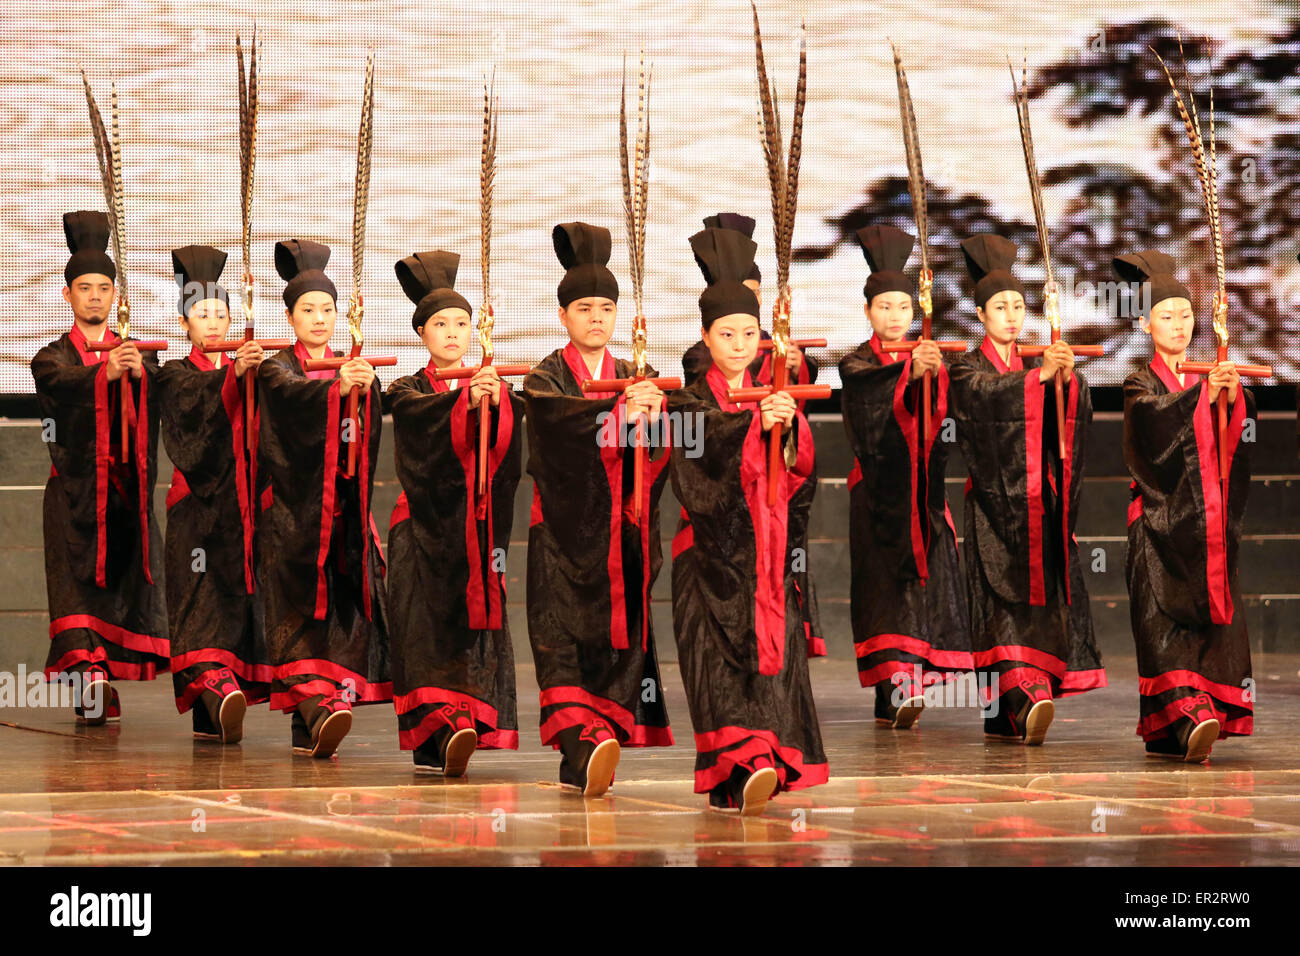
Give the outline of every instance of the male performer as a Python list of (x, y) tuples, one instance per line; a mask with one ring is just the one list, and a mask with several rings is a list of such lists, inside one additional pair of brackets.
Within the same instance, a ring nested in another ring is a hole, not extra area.
[[(162, 589), (162, 543), (153, 514), (152, 494), (156, 478), (157, 415), (153, 384), (157, 362), (128, 341), (109, 351), (88, 351), (86, 343), (118, 340), (108, 321), (113, 309), (116, 268), (106, 251), (110, 235), (109, 218), (101, 212), (80, 211), (64, 214), (63, 224), (71, 255), (65, 268), (63, 296), (73, 311), (73, 328), (35, 354), (31, 366), (52, 465), (43, 502), (45, 558), (51, 641), (45, 669), (47, 677), (76, 672), (81, 675), (82, 698), (75, 708), (78, 720), (97, 725), (120, 717), (120, 703), (109, 679), (151, 680), (169, 665), (170, 652)], [(129, 461), (123, 462), (120, 421), (124, 413), (131, 423)], [(123, 410), (121, 380), (125, 375), (130, 384), (130, 399)]]
[[(387, 562), (394, 691), (401, 749), (412, 750), (416, 771), (462, 776), (475, 749), (518, 749), (514, 661), (505, 608), (504, 567), (512, 527), (514, 495), (520, 475), (522, 400), (505, 388), (492, 365), (481, 369), (467, 380), (435, 381), (435, 370), (460, 367), (471, 337), (471, 305), (453, 288), (460, 257), (454, 252), (432, 251), (413, 254), (394, 266), (403, 289), (416, 306), (411, 323), (432, 357), (422, 372), (396, 380), (384, 396), (393, 417), (396, 467), (403, 489), (392, 515)], [(491, 429), (487, 465), (487, 496), (477, 499), (477, 440), (480, 399), (490, 397)]]
[[(1166, 254), (1151, 250), (1116, 257), (1113, 268), (1127, 282), (1140, 283), (1141, 301), (1151, 305), (1140, 315), (1140, 328), (1151, 337), (1155, 354), (1148, 366), (1125, 379), (1124, 454), (1132, 478), (1126, 571), (1139, 674), (1140, 716), (1137, 733), (1144, 738), (1147, 755), (1201, 762), (1208, 758), (1215, 739), (1252, 733), (1253, 713), (1249, 643), (1237, 575), (1239, 545), (1250, 480), (1249, 444), (1240, 440), (1244, 420), (1254, 415), (1254, 401), (1231, 362), (1219, 363), (1206, 379), (1175, 372), (1191, 341), (1195, 324), (1188, 290), (1173, 274), (1174, 260)], [(1230, 463), (1226, 524), (1221, 491), (1215, 409), (1219, 394), (1226, 389), (1230, 406), (1227, 456)]]
[[(791, 538), (803, 556), (795, 582), (809, 656), (824, 656), (826, 652), (822, 632), (815, 584), (809, 566), (807, 515), (796, 514), (797, 525), (791, 528)], [(790, 381), (799, 384), (815, 384), (819, 366), (812, 357), (804, 355), (796, 343), (790, 342), (787, 353), (787, 365)], [(707, 346), (702, 339), (691, 346), (683, 356), (683, 382), (688, 387), (708, 372), (713, 362)], [(735, 230), (752, 239), (756, 220), (739, 214), (723, 212), (703, 219), (705, 228), (719, 228)], [(762, 349), (754, 358), (748, 370), (756, 384), (770, 384), (772, 380), (772, 351)], [(761, 273), (756, 261), (742, 283), (754, 293), (761, 307)], [(767, 340), (772, 337), (760, 327), (760, 338)], [(800, 400), (797, 404), (801, 412), (805, 401)]]
[(203, 349), (225, 340), (230, 323), (229, 295), (219, 281), (228, 255), (211, 246), (191, 245), (172, 251), (174, 273), (179, 287), (179, 322), (192, 347), (187, 357), (167, 362), (158, 372), (162, 438), (175, 469), (167, 499), (166, 580), (174, 691), (179, 712), (191, 711), (194, 736), (229, 743), (240, 741), (246, 705), (268, 700), (271, 672), (263, 639), (260, 601), (255, 598), (253, 535), (253, 479), (247, 454), (243, 378), (261, 365), (264, 350), (256, 340), (242, 344), (232, 360), (220, 352), (209, 355)]
[[(780, 392), (741, 407), (728, 399), (728, 388), (753, 385), (748, 369), (759, 345), (758, 301), (744, 284), (756, 247), (742, 232), (710, 227), (690, 238), (708, 287), (700, 298), (703, 337), (714, 363), (705, 376), (670, 398), (674, 419), (694, 416), (703, 439), (702, 455), (676, 443), (671, 454), (674, 493), (683, 506), (684, 517), (673, 543), (673, 625), (697, 746), (695, 791), (708, 794), (710, 806), (757, 816), (775, 791), (799, 789), (826, 782), (828, 773), (809, 678), (806, 648), (793, 573), (795, 543), (787, 530), (805, 519), (817, 487), (811, 431), (791, 396)], [(778, 421), (784, 428), (788, 467), (781, 470), (776, 505), (768, 505), (767, 434)]]
[(941, 423), (948, 410), (949, 380), (937, 343), (925, 340), (910, 352), (886, 353), (880, 343), (903, 340), (913, 321), (913, 281), (902, 271), (914, 246), (914, 237), (890, 225), (861, 228), (856, 234), (872, 272), (864, 287), (866, 315), (874, 334), (840, 361), (843, 420), (856, 459), (850, 478), (851, 617), (861, 686), (874, 686), (876, 721), (902, 730), (913, 725), (924, 706), (920, 675), (940, 679), (972, 668), (967, 613), (959, 575), (956, 537), (945, 494), (946, 442), (922, 437), (921, 381), (927, 371), (933, 375), (932, 422)]
[[(959, 357), (950, 368), (950, 406), (957, 425), (957, 439), (971, 475), (966, 492), (963, 548), (974, 666), (988, 680), (989, 710), (985, 719), (986, 738), (1041, 745), (1054, 716), (1054, 698), (1105, 686), (1074, 534), (1080, 498), (1091, 409), (1089, 387), (1073, 367), (1073, 353), (1064, 339), (1047, 347), (1041, 366), (1022, 362), (1015, 345), (1025, 317), (1024, 287), (1011, 271), (1017, 251), (1013, 243), (995, 234), (971, 236), (962, 242), (978, 316), (987, 334), (979, 347)], [(1052, 378), (1058, 368), (1065, 373), (1065, 461), (1059, 456)]]
[[(336, 288), (324, 271), (330, 248), (310, 240), (288, 240), (275, 244), (275, 267), (287, 283), (282, 297), (297, 343), (265, 360), (257, 375), (260, 416), (258, 471), (257, 584), (264, 598), (266, 643), (273, 672), (270, 707), (292, 714), (292, 749), (321, 759), (331, 756), (351, 727), (351, 704), (391, 700), (382, 553), (369, 506), (381, 430), (380, 388), (371, 365), (362, 358), (351, 359), (337, 371), (303, 372), (305, 360), (336, 355), (327, 347), (337, 321)], [(354, 477), (343, 476), (352, 429), (342, 424), (347, 396), (355, 388), (364, 391), (359, 408), (361, 435)]]
[(528, 467), (535, 489), (529, 538), (527, 602), (530, 636), (541, 693), (541, 738), (561, 751), (560, 782), (595, 797), (608, 790), (622, 746), (669, 746), (672, 741), (655, 651), (648, 594), (661, 566), (658, 502), (667, 474), (663, 449), (650, 449), (640, 526), (629, 519), (635, 452), (622, 427), (644, 412), (657, 422), (663, 394), (652, 380), (635, 383), (620, 393), (582, 393), (582, 381), (632, 377), (633, 365), (613, 357), (606, 348), (617, 317), (618, 282), (606, 266), (611, 250), (611, 234), (604, 228), (575, 221), (556, 226), (551, 237), (565, 274), (558, 287), (559, 319), (571, 341), (541, 361), (524, 381), (530, 455)]

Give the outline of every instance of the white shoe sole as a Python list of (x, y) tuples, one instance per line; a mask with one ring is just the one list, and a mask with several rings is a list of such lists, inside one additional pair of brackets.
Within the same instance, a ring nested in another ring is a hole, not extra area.
[(610, 738), (597, 745), (589, 757), (586, 770), (586, 782), (582, 791), (584, 798), (594, 798), (603, 796), (609, 789), (621, 754), (621, 748), (617, 740)]
[(778, 773), (769, 766), (758, 770), (749, 777), (743, 789), (740, 811), (741, 816), (748, 817), (758, 816), (763, 813), (768, 802), (775, 793), (779, 782)]

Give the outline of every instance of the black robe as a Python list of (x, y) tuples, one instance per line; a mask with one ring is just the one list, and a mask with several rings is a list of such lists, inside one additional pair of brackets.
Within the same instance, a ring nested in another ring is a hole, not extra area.
[[(108, 382), (105, 354), (85, 351), (86, 337), (75, 327), (39, 351), (30, 362), (52, 465), (43, 500), (44, 550), (51, 642), (44, 671), (49, 678), (82, 665), (98, 664), (118, 680), (150, 680), (169, 667), (170, 653), (163, 588), (163, 547), (153, 510), (158, 422), (155, 388), (157, 365), (153, 353), (143, 353), (145, 371), (139, 381), (129, 377), (131, 400), (127, 405), (133, 445), (129, 464), (122, 465), (120, 442), (121, 380)], [(118, 337), (105, 326), (105, 337), (111, 341)]]
[(1225, 535), (1218, 455), (1217, 409), (1209, 400), (1209, 383), (1189, 374), (1183, 387), (1160, 357), (1125, 380), (1124, 454), (1132, 480), (1128, 524), (1127, 580), (1139, 675), (1140, 717), (1137, 731), (1147, 742), (1169, 735), (1181, 717), (1197, 723), (1212, 716), (1220, 721), (1220, 738), (1253, 732), (1253, 698), (1249, 644), (1237, 573), (1239, 545), (1250, 482), (1249, 443), (1240, 442), (1244, 420), (1255, 415), (1253, 394), (1242, 387), (1237, 402), (1229, 406), (1228, 445), (1230, 468)]
[(397, 380), (386, 391), (385, 402), (393, 417), (396, 471), (403, 488), (390, 520), (387, 581), (392, 649), (394, 704), (398, 715), (400, 747), (415, 751), (443, 727), (476, 729), (479, 749), (518, 749), (514, 656), (507, 622), (504, 566), (512, 528), (514, 496), (520, 478), (523, 401), (506, 387), (499, 406), (492, 409), (487, 471), (489, 494), (476, 503), (478, 408), (469, 406), (469, 388), (431, 380), (432, 367)]
[(826, 782), (828, 774), (811, 687), (806, 642), (793, 573), (796, 515), (803, 527), (816, 490), (814, 449), (809, 425), (800, 413), (786, 436), (796, 453), (794, 465), (781, 473), (777, 506), (768, 506), (767, 441), (755, 402), (742, 407), (726, 401), (726, 380), (715, 367), (688, 388), (671, 393), (670, 407), (676, 422), (691, 416), (702, 442), (695, 454), (678, 441), (671, 453), (673, 489), (686, 514), (673, 541), (673, 614), (679, 661), (696, 736), (695, 791), (701, 794), (726, 786), (738, 769), (741, 777), (767, 765), (777, 770), (780, 790), (799, 789)]
[(1009, 370), (987, 336), (981, 346), (957, 358), (950, 367), (949, 409), (956, 422), (958, 442), (970, 472), (965, 499), (963, 552), (974, 664), (1000, 696), (1017, 690), (1033, 701), (1070, 695), (1107, 685), (1096, 644), (1075, 534), (1091, 415), (1089, 386), (1076, 369), (1065, 386), (1067, 446), (1069, 453), (1063, 475), (1059, 453), (1053, 385), (1038, 382), (1037, 359), (1024, 364), (1013, 350)]
[[(795, 582), (807, 644), (807, 652), (810, 657), (826, 655), (825, 641), (821, 626), (815, 583), (810, 569), (808, 541), (807, 514), (801, 514), (796, 517), (799, 524), (792, 527), (792, 538), (802, 550), (805, 559), (795, 577)], [(683, 383), (688, 387), (707, 374), (713, 363), (707, 345), (701, 340), (691, 346), (683, 356)], [(772, 350), (761, 350), (748, 369), (753, 381), (759, 384), (770, 384), (772, 379)], [(818, 378), (819, 366), (815, 359), (805, 352), (802, 364), (791, 380), (792, 384), (814, 384)], [(760, 329), (762, 340), (770, 340), (770, 333)], [(805, 409), (806, 401), (801, 399), (797, 404), (801, 412)]]
[(840, 361), (842, 418), (856, 460), (848, 481), (850, 494), (851, 614), (859, 681), (864, 688), (884, 682), (900, 688), (905, 697), (923, 693), (924, 674), (937, 681), (972, 668), (968, 616), (959, 569), (956, 535), (944, 491), (948, 443), (937, 439), (948, 411), (949, 379), (946, 367), (931, 379), (931, 428), (924, 455), (919, 451), (921, 380), (912, 381), (911, 352), (898, 353), (898, 361), (883, 352), (875, 335)]
[(303, 373), (301, 362), (307, 353), (301, 342), (266, 359), (259, 368), (258, 393), (260, 416), (258, 459), (257, 585), (265, 606), (265, 637), (272, 673), (270, 707), (288, 712), (315, 695), (367, 704), (391, 700), (384, 564), (378, 532), (370, 512), (374, 460), (379, 448), (382, 423), (380, 386), (377, 377), (357, 408), (365, 440), (358, 445), (356, 476), (342, 477), (348, 450), (339, 427), (346, 416), (346, 400), (341, 398), (337, 372)]
[[(529, 534), (527, 600), (529, 632), (540, 690), (542, 743), (558, 747), (557, 734), (576, 727), (594, 743), (613, 734), (623, 746), (667, 746), (673, 743), (655, 651), (649, 593), (662, 564), (658, 502), (667, 478), (668, 455), (661, 444), (647, 453), (640, 528), (630, 520), (634, 455), (631, 442), (619, 443), (617, 426), (625, 400), (623, 394), (584, 398), (579, 382), (592, 378), (573, 344), (552, 352), (529, 373), (524, 383), (529, 451), (528, 472), (535, 482)], [(632, 365), (607, 353), (600, 378), (631, 377)]]
[(166, 593), (171, 642), (173, 683), (178, 711), (186, 713), (210, 682), (235, 681), (250, 704), (268, 700), (271, 676), (264, 639), (261, 602), (255, 590), (253, 538), (253, 489), (256, 483), (246, 445), (244, 382), (235, 375), (234, 362), (225, 355), (220, 369), (196, 346), (186, 358), (166, 362), (158, 373), (162, 439), (175, 469), (167, 498), (166, 561)]

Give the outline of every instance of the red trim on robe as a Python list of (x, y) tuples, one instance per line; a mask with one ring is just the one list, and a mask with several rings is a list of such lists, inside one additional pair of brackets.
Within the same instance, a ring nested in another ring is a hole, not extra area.
[(533, 488), (534, 492), (530, 512), (530, 528), (544, 521), (540, 496), (540, 494), (535, 483)]
[(219, 663), (229, 668), (239, 677), (249, 681), (264, 683), (269, 683), (274, 678), (274, 668), (268, 664), (258, 664), (246, 662), (228, 650), (216, 648), (200, 648), (173, 657), (171, 661), (173, 673), (197, 664), (206, 663)]
[(99, 664), (107, 670), (112, 678), (122, 680), (146, 681), (155, 679), (158, 672), (167, 670), (167, 663), (159, 665), (152, 661), (141, 664), (112, 660), (103, 647), (99, 646), (92, 650), (78, 649), (70, 651), (53, 664), (46, 667), (43, 674), (49, 680), (67, 672), (69, 667), (81, 664)]
[[(1126, 521), (1126, 527), (1130, 526), (1143, 515), (1144, 501), (1142, 494), (1133, 495), (1127, 508)], [(1131, 480), (1129, 487), (1131, 495), (1137, 488), (1136, 481)]]
[[(1224, 521), (1228, 505), (1223, 496), (1219, 473), (1216, 406), (1209, 401), (1209, 386), (1207, 381), (1200, 384), (1201, 389), (1193, 419), (1204, 507), (1207, 555), (1206, 565), (1208, 590), (1212, 622), (1220, 626), (1232, 622), (1234, 611), (1231, 595)], [(1240, 394), (1231, 408), (1227, 425), (1227, 458), (1230, 469), (1239, 442), (1246, 409), (1244, 397)]]
[[(891, 363), (886, 360), (874, 333), (869, 343), (881, 364), (901, 364), (900, 372), (894, 387), (892, 409), (895, 420), (904, 437), (904, 443), (908, 451), (910, 475), (909, 514), (909, 532), (915, 569), (923, 586), (928, 582), (928, 511), (923, 522), (917, 498), (918, 481), (924, 470), (919, 458), (918, 415), (907, 410), (906, 397), (911, 381), (912, 353), (905, 353), (901, 363)], [(917, 394), (919, 404), (919, 388)]]
[[(610, 624), (611, 646), (617, 649), (628, 649), (626, 599), (624, 588), (621, 532), (624, 508), (622, 481), (624, 449), (618, 440), (618, 423), (624, 416), (625, 394), (613, 392), (592, 392), (583, 394), (588, 399), (618, 398), (602, 429), (599, 451), (610, 493), (610, 509), (609, 545), (606, 563), (610, 586)], [(570, 341), (561, 353), (570, 372), (578, 386), (594, 378), (574, 343)], [(603, 355), (599, 379), (612, 379), (616, 377), (616, 366), (612, 354), (606, 349)], [(648, 626), (650, 610), (647, 604), (642, 613), (642, 648), (648, 644)], [(647, 553), (642, 551), (642, 573), (643, 579), (648, 569)]]
[(1244, 697), (1247, 688), (1214, 682), (1197, 672), (1188, 670), (1174, 670), (1151, 677), (1139, 677), (1139, 693), (1143, 696), (1154, 696), (1164, 692), (1186, 687), (1209, 693), (1219, 700), (1249, 710), (1253, 710), (1253, 704)]
[[(717, 760), (713, 767), (695, 772), (695, 793), (706, 793), (728, 780), (736, 764), (751, 764), (757, 758), (766, 757), (778, 775), (780, 791), (802, 789), (828, 782), (829, 763), (806, 763), (802, 752), (796, 748), (782, 745), (774, 733), (769, 730), (727, 726), (716, 730), (695, 733), (697, 753), (717, 753)], [(788, 780), (787, 766), (798, 774), (797, 780)]]
[(273, 667), (274, 678), (282, 681), (287, 677), (307, 675), (319, 675), (326, 680), (315, 680), (289, 685), (285, 689), (271, 694), (270, 709), (292, 710), (301, 701), (319, 694), (329, 697), (337, 696), (341, 688), (348, 688), (347, 680), (352, 682), (351, 689), (355, 696), (354, 703), (386, 702), (392, 699), (392, 682), (372, 683), (361, 675), (331, 661), (315, 658), (304, 658)]
[(390, 517), (390, 530), (410, 517), (408, 500), (405, 491), (400, 492)]
[(1028, 565), (1030, 606), (1044, 606), (1046, 602), (1043, 560), (1043, 526), (1044, 516), (1042, 458), (1044, 388), (1032, 371), (1024, 380), (1025, 433), (1028, 525)]
[[(229, 362), (221, 391), (222, 403), (231, 427), (236, 484), (236, 492), (243, 536), (244, 574), (247, 594), (255, 592), (254, 559), (254, 519), (252, 501), (252, 476), (249, 471), (245, 451), (245, 427), (244, 404), (245, 395), (241, 380), (236, 376), (234, 364)], [(184, 483), (184, 477), (177, 468), (172, 479), (179, 475)], [(244, 374), (254, 374), (250, 369)], [(170, 508), (170, 492), (167, 500)]]
[[(479, 409), (469, 407), (469, 388), (464, 388), (454, 404), (451, 413), (451, 434), (453, 450), (461, 464), (467, 499), (464, 543), (469, 567), (467, 593), (468, 627), (478, 630), (498, 630), (502, 629), (501, 572), (490, 571), (494, 548), (492, 500), (491, 490), (497, 470), (507, 451), (513, 431), (513, 407), (508, 398), (503, 398), (497, 409), (497, 441), (488, 449), (487, 474), (487, 491), (484, 511), (481, 517), (475, 505), (477, 482), (477, 441)], [(479, 518), (486, 522), (488, 568), (484, 569), (478, 534)], [(495, 586), (485, 587), (485, 576)]]
[(184, 475), (179, 468), (174, 468), (172, 480), (165, 501), (165, 508), (169, 511), (179, 502), (191, 493), (190, 489)]
[(635, 747), (652, 746), (670, 746), (674, 743), (670, 728), (636, 724), (634, 714), (618, 704), (572, 685), (541, 689), (540, 696), (541, 707), (571, 704), (556, 711), (540, 727), (541, 742), (558, 748), (553, 738), (561, 731), (572, 726), (586, 726), (592, 723), (592, 716), (615, 723), (626, 737), (622, 745)]
[(1198, 384), (1201, 380), (1199, 375), (1188, 373), (1184, 375), (1184, 383), (1179, 383), (1177, 375), (1167, 364), (1161, 354), (1157, 352), (1149, 366), (1165, 386), (1173, 393), (1177, 393)]
[(1009, 353), (1010, 358), (1009, 362), (1004, 362), (991, 338), (986, 334), (979, 347), (979, 351), (991, 362), (999, 373), (1005, 373), (1009, 371), (1022, 371), (1025, 367), (1017, 349), (1013, 345)]
[[(892, 633), (881, 633), (859, 642), (855, 642), (855, 655), (859, 660), (884, 651), (894, 651), (911, 654), (925, 659), (928, 663), (937, 668), (968, 671), (974, 667), (971, 652), (935, 649), (928, 641), (908, 635)], [(913, 666), (914, 662), (900, 662), (907, 667)]]
[(332, 382), (329, 387), (327, 402), (327, 415), (323, 461), (322, 502), (316, 566), (316, 603), (313, 616), (316, 620), (323, 620), (327, 617), (328, 601), (328, 592), (325, 568), (328, 556), (333, 526), (339, 451), (340, 387), (339, 382)]
[(1063, 392), (1066, 397), (1065, 424), (1067, 453), (1062, 465), (1062, 487), (1058, 493), (1061, 513), (1061, 526), (1063, 547), (1062, 554), (1062, 579), (1064, 586), (1067, 605), (1071, 604), (1070, 579), (1071, 534), (1069, 529), (1070, 513), (1070, 497), (1074, 438), (1076, 431), (1076, 422), (1079, 391), (1076, 379), (1072, 377), (1063, 383)]
[(51, 641), (62, 631), (77, 628), (85, 628), (93, 631), (105, 640), (133, 651), (149, 653), (165, 658), (170, 658), (170, 639), (137, 633), (89, 614), (78, 613), (60, 617), (51, 621), (49, 627), (49, 633)]
[(1075, 671), (1069, 671), (1060, 679), (1059, 696), (1063, 697), (1081, 693), (1090, 690), (1108, 687), (1108, 681), (1104, 668)]
[(847, 477), (847, 487), (850, 492), (857, 484), (861, 482), (863, 478), (860, 463), (855, 456), (853, 466)]
[(997, 662), (1004, 661), (1023, 662), (1051, 674), (1058, 679), (1063, 679), (1069, 667), (1065, 661), (1048, 652), (1032, 647), (1020, 645), (996, 645), (990, 649), (971, 652), (974, 668), (984, 670), (991, 669)]

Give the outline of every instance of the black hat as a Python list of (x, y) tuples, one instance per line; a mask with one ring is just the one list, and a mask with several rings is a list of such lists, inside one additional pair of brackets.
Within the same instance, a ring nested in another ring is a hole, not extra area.
[[(739, 214), (725, 212), (704, 218), (703, 223), (706, 228), (721, 228), (735, 230), (741, 232), (747, 237), (752, 239), (756, 223), (753, 218)], [(751, 268), (745, 280), (752, 280), (761, 282), (761, 273), (756, 263)]]
[(993, 234), (979, 234), (963, 240), (961, 244), (969, 274), (975, 283), (974, 298), (977, 307), (982, 308), (995, 295), (1003, 291), (1017, 291), (1023, 298), (1024, 286), (1010, 271), (1018, 252), (1017, 247), (1009, 239)]
[(613, 246), (609, 229), (580, 222), (572, 222), (555, 226), (552, 233), (553, 244), (558, 258), (567, 271), (556, 290), (560, 305), (565, 308), (576, 299), (590, 297), (604, 297), (618, 302), (618, 282), (607, 266)]
[(406, 295), (417, 306), (412, 319), (412, 327), (418, 331), (430, 317), (446, 308), (460, 308), (471, 314), (473, 310), (468, 301), (453, 288), (460, 257), (455, 253), (438, 250), (415, 253), (395, 263), (395, 271), (399, 282)]
[(112, 260), (106, 253), (110, 236), (110, 227), (107, 213), (83, 210), (63, 214), (63, 226), (68, 246), (72, 254), (64, 269), (65, 283), (69, 288), (77, 277), (88, 274), (103, 274), (111, 280), (116, 280), (116, 268)]
[(873, 225), (857, 230), (855, 234), (872, 274), (864, 285), (864, 295), (869, 305), (876, 295), (888, 292), (904, 292), (910, 295), (913, 290), (913, 283), (903, 271), (915, 243), (914, 237), (905, 231), (889, 225)]
[(309, 291), (325, 291), (337, 302), (337, 288), (323, 270), (330, 257), (330, 248), (323, 244), (308, 240), (291, 239), (275, 243), (274, 260), (278, 274), (288, 283), (282, 295), (287, 308), (292, 310), (299, 297)]
[(1139, 302), (1150, 303), (1140, 314), (1149, 315), (1150, 309), (1160, 302), (1170, 298), (1184, 298), (1190, 301), (1191, 297), (1187, 287), (1173, 275), (1176, 263), (1171, 256), (1157, 250), (1147, 250), (1115, 257), (1112, 264), (1117, 275), (1129, 282), (1142, 283), (1146, 288)]
[(188, 245), (172, 251), (173, 272), (180, 291), (178, 302), (178, 313), (183, 316), (188, 316), (189, 309), (199, 302), (208, 299), (219, 299), (229, 305), (228, 291), (218, 283), (227, 260), (227, 253), (214, 247), (203, 245)]
[(756, 294), (742, 283), (748, 276), (757, 245), (741, 231), (723, 228), (707, 228), (690, 237), (690, 242), (695, 258), (707, 285), (699, 300), (703, 328), (707, 329), (719, 317), (735, 314), (748, 314), (758, 318), (759, 306)]

